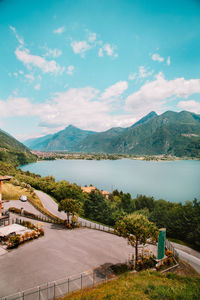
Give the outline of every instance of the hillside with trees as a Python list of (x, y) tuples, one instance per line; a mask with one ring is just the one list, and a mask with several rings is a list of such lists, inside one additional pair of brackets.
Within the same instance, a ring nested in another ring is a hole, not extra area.
[[(98, 189), (88, 194), (83, 192), (80, 186), (67, 182), (66, 180), (56, 181), (53, 176), (42, 177), (39, 175), (17, 169), (12, 165), (0, 162), (0, 175), (12, 175), (19, 182), (28, 184), (34, 188), (45, 192), (55, 198), (58, 203), (65, 199), (73, 199), (77, 204), (79, 215), (85, 218), (105, 224), (105, 225), (114, 226), (117, 221), (133, 213), (141, 214), (148, 218), (149, 222), (154, 222), (158, 228), (167, 228), (167, 237), (180, 240), (200, 250), (200, 202), (196, 199), (183, 203), (174, 203), (166, 201), (162, 199), (156, 200), (152, 197), (148, 197), (144, 195), (139, 195), (135, 198), (132, 198), (130, 194), (115, 190), (110, 194), (108, 200)], [(62, 207), (62, 202), (60, 209), (67, 212), (66, 207)]]
[(16, 166), (25, 164), (36, 161), (36, 156), (32, 154), (28, 148), (18, 141), (13, 137), (5, 132), (1, 130), (0, 131), (0, 161), (7, 162), (11, 163)]

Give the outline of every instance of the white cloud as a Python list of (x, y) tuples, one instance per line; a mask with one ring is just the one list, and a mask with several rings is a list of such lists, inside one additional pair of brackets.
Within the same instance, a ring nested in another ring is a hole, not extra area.
[(115, 49), (117, 47), (108, 43), (103, 45), (103, 49), (106, 53), (108, 56), (117, 57), (119, 56), (117, 55), (119, 54), (115, 53)]
[(35, 79), (33, 74), (26, 74), (25, 77), (26, 78), (30, 81), (31, 84)]
[(193, 79), (187, 80), (183, 78), (177, 78), (173, 80), (169, 80), (169, 81), (165, 79), (162, 73), (158, 73), (154, 81), (150, 81), (145, 83), (140, 89), (127, 97), (126, 102), (126, 109), (130, 111), (131, 110), (137, 114), (141, 112), (146, 113), (152, 110), (159, 112), (164, 110), (164, 106), (169, 99), (174, 98), (174, 99), (182, 97), (186, 98), (193, 94), (198, 93), (200, 94), (200, 79)]
[(148, 72), (146, 68), (144, 66), (140, 66), (139, 68), (139, 72), (138, 77), (141, 78), (145, 78), (151, 76), (153, 74), (154, 70), (152, 70)]
[(87, 43), (88, 42), (84, 40), (82, 41), (73, 41), (71, 42), (71, 46), (75, 54), (80, 54), (83, 58), (85, 54), (85, 52), (86, 52), (91, 49), (91, 46)]
[(128, 87), (128, 83), (125, 81), (120, 81), (118, 82), (113, 85), (109, 87), (102, 93), (101, 97), (103, 100), (112, 98), (116, 98), (120, 96), (124, 93), (125, 89), (126, 91)]
[(182, 109), (185, 110), (193, 112), (199, 114), (200, 112), (200, 102), (198, 102), (194, 100), (188, 100), (184, 101), (180, 101), (177, 105), (177, 107)]
[(64, 27), (60, 27), (54, 30), (53, 33), (56, 34), (61, 34), (65, 31), (65, 27), (63, 26)]
[(136, 121), (132, 114), (119, 114), (117, 115), (111, 114), (113, 106), (99, 98), (98, 99), (99, 91), (91, 87), (86, 87), (84, 88), (72, 88), (63, 93), (56, 93), (51, 99), (47, 99), (44, 103), (32, 103), (28, 98), (9, 98), (5, 101), (0, 101), (0, 113), (2, 117), (21, 116), (36, 116), (40, 119), (39, 125), (45, 133), (55, 132), (62, 129), (67, 125), (72, 124), (80, 128), (100, 131), (102, 130), (106, 130), (114, 126), (128, 126), (132, 124)]
[(40, 90), (41, 86), (39, 82), (38, 85), (37, 83), (34, 87), (35, 90)]
[(88, 36), (88, 40), (91, 44), (92, 43), (96, 41), (96, 33), (89, 33)]
[(18, 77), (18, 73), (16, 72), (15, 72), (12, 74), (16, 77)]
[(165, 59), (158, 54), (156, 53), (152, 55), (152, 60), (160, 62), (163, 62), (164, 60)]
[(62, 74), (65, 68), (58, 65), (55, 60), (48, 61), (44, 58), (40, 56), (36, 55), (32, 55), (28, 49), (23, 49), (17, 48), (15, 52), (17, 58), (25, 64), (23, 65), (25, 65), (30, 68), (32, 66), (37, 67), (43, 71), (45, 73), (51, 73), (58, 74), (58, 73)]
[(137, 73), (130, 73), (128, 77), (129, 80), (133, 80), (136, 79)]
[(104, 49), (100, 48), (98, 54), (99, 57), (103, 57), (103, 50)]
[(20, 37), (17, 33), (16, 28), (10, 25), (9, 27), (14, 33), (16, 38), (22, 47), (24, 45), (24, 41), (22, 37)]
[(146, 78), (150, 76), (154, 73), (154, 70), (149, 71), (148, 68), (143, 67), (145, 66), (140, 66), (138, 70), (138, 72), (132, 73), (130, 73), (128, 78), (129, 80), (133, 80), (137, 79), (137, 81)]
[(47, 49), (47, 54), (46, 52), (45, 56), (50, 57), (51, 57), (55, 58), (60, 56), (61, 54), (62, 56), (62, 51), (58, 49), (54, 48), (56, 49)]
[(167, 62), (168, 67), (171, 63), (171, 59), (170, 56), (168, 56), (167, 61)]
[(2, 117), (19, 116), (24, 116), (29, 114), (30, 116), (32, 109), (32, 105), (29, 100), (28, 98), (18, 97), (10, 97), (6, 100), (8, 101), (4, 101), (0, 100), (0, 113)]
[(80, 54), (82, 58), (83, 56), (84, 58), (85, 54), (87, 51), (98, 47), (98, 55), (99, 57), (103, 57), (105, 53), (108, 56), (116, 58), (118, 57), (118, 55), (115, 51), (117, 47), (114, 45), (109, 44), (111, 43), (103, 43), (103, 41), (101, 40), (97, 40), (97, 34), (95, 33), (90, 32), (87, 30), (86, 29), (87, 35), (87, 36), (85, 40), (77, 41), (72, 40), (71, 45), (72, 48), (75, 54)]
[(74, 66), (73, 65), (69, 65), (71, 66), (68, 66), (67, 70), (67, 74), (72, 75), (73, 75), (74, 70)]
[(23, 72), (25, 71), (19, 70), (19, 74), (21, 74), (21, 75), (25, 73)]
[(114, 52), (114, 48), (109, 44), (105, 44), (103, 47), (108, 56), (112, 56)]

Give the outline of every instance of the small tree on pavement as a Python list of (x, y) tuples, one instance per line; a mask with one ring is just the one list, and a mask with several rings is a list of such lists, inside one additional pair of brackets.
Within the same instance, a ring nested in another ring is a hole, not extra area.
[(58, 210), (60, 211), (64, 211), (67, 215), (67, 222), (69, 225), (70, 221), (70, 215), (74, 216), (74, 215), (79, 213), (80, 208), (79, 204), (76, 200), (69, 198), (62, 200), (61, 201), (58, 206)]
[(147, 239), (149, 243), (154, 243), (157, 241), (158, 237), (158, 229), (155, 224), (149, 221), (145, 215), (139, 214), (134, 213), (132, 214), (124, 217), (120, 220), (116, 222), (115, 227), (115, 229), (116, 233), (123, 237), (127, 239), (129, 244), (135, 247), (135, 254), (136, 262), (138, 259), (138, 245), (141, 244), (146, 244)]

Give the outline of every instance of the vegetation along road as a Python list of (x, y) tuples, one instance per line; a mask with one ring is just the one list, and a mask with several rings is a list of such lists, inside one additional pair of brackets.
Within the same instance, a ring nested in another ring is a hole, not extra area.
[[(174, 246), (175, 248), (178, 252), (180, 256), (180, 258), (186, 261), (200, 274), (200, 253), (191, 249), (191, 248), (174, 243)], [(45, 193), (40, 191), (36, 191), (36, 192), (42, 203), (44, 207), (48, 210), (53, 214), (63, 219), (66, 219), (66, 214), (63, 212), (58, 212), (58, 205), (50, 196)], [(90, 224), (95, 225), (95, 222), (92, 222), (79, 218), (79, 220), (88, 223), (86, 224)]]
[[(37, 194), (41, 201), (44, 207), (50, 212), (54, 215), (64, 220), (66, 219), (66, 213), (58, 211), (58, 204), (54, 201), (52, 197), (51, 197), (47, 194), (41, 191), (39, 191), (35, 190), (36, 195)], [(79, 221), (80, 221), (87, 224), (87, 226), (92, 226), (99, 225), (97, 226), (101, 228), (104, 226), (95, 223), (95, 222), (90, 221), (83, 219), (79, 217)], [(109, 227), (105, 226), (104, 227), (105, 229), (109, 229)]]

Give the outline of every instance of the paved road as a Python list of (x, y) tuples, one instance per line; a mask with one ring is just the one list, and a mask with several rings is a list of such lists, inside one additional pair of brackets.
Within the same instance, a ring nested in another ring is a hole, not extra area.
[[(175, 248), (178, 252), (181, 258), (186, 261), (200, 274), (200, 253), (188, 247), (174, 243), (173, 244)], [(66, 219), (66, 214), (62, 212), (58, 212), (58, 206), (52, 198), (48, 195), (43, 192), (39, 191), (36, 191), (36, 192), (43, 204), (46, 209), (47, 209), (55, 215), (63, 219)], [(89, 221), (79, 218), (80, 221), (85, 222), (86, 222), (87, 225), (95, 226), (97, 224), (94, 222)]]
[(78, 274), (94, 268), (105, 263), (114, 263), (123, 262), (127, 259), (129, 254), (133, 252), (133, 248), (127, 244), (126, 240), (117, 236), (100, 231), (88, 229), (83, 229), (67, 230), (57, 225), (53, 224), (44, 223), (45, 236), (22, 245), (16, 249), (10, 250), (7, 254), (0, 256), (0, 297), (6, 296), (33, 287), (52, 281)]
[(175, 248), (179, 254), (180, 258), (185, 261), (188, 262), (200, 275), (200, 253), (186, 246), (175, 243), (172, 243)]
[(27, 201), (28, 202), (23, 202), (19, 200), (12, 200), (8, 201), (4, 201), (3, 204), (3, 208), (4, 210), (8, 210), (11, 207), (19, 208), (20, 209), (22, 208), (27, 211), (41, 217), (46, 217), (46, 216), (40, 213), (31, 203)]
[[(40, 199), (44, 207), (50, 212), (56, 216), (64, 220), (66, 220), (66, 213), (58, 211), (58, 204), (47, 194), (41, 191), (35, 190), (36, 193)], [(94, 228), (96, 226), (100, 227), (101, 230), (104, 227), (107, 231), (109, 228), (110, 227), (100, 225), (94, 222), (90, 221), (84, 219), (79, 217), (79, 221), (83, 223), (83, 224), (87, 224), (88, 228), (90, 226)]]

